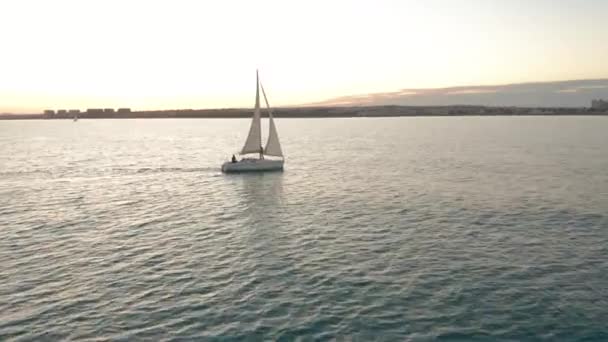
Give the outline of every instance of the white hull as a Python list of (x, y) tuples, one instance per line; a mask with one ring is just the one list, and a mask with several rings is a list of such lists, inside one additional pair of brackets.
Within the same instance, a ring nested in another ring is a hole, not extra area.
[(283, 171), (284, 160), (255, 159), (245, 159), (235, 162), (225, 162), (222, 166), (221, 170), (226, 173), (247, 172), (279, 171)]

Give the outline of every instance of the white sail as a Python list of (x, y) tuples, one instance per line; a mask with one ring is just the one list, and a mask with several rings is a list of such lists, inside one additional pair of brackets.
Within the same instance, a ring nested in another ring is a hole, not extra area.
[[(244, 158), (238, 161), (233, 155), (232, 160), (224, 162), (221, 168), (222, 172), (228, 173), (239, 172), (254, 172), (277, 171), (283, 171), (285, 159), (265, 159), (264, 154), (272, 156), (284, 157), (283, 156), (276, 128), (266, 94), (258, 76), (256, 70), (256, 100), (253, 118), (247, 139), (241, 151), (241, 154), (256, 153), (260, 153), (259, 158)], [(260, 88), (263, 94), (266, 105), (268, 109), (269, 121), (269, 133), (266, 148), (262, 150), (261, 141), (261, 121), (260, 98), (259, 92)]]
[(266, 146), (264, 150), (264, 154), (272, 156), (283, 157), (283, 154), (281, 148), (277, 131), (274, 122), (272, 112), (269, 105), (263, 86), (260, 84), (266, 105), (268, 110), (269, 120), (269, 133), (267, 142)]
[(255, 108), (253, 117), (248, 136), (244, 145), (241, 151), (241, 154), (254, 153), (259, 153), (261, 149), (261, 132), (259, 90), (259, 80), (258, 75), (256, 70), (256, 95)]

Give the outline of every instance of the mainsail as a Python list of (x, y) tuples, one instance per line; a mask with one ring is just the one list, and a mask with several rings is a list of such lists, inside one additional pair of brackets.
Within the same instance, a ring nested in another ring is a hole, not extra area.
[(260, 153), (262, 145), (261, 144), (261, 127), (260, 112), (259, 89), (259, 80), (257, 70), (256, 72), (256, 95), (255, 108), (252, 122), (250, 128), (248, 136), (244, 145), (241, 151), (241, 154), (254, 153)]
[(277, 131), (274, 122), (272, 112), (269, 105), (263, 86), (260, 84), (266, 105), (268, 110), (269, 120), (269, 133), (267, 142), (266, 146), (264, 150), (264, 154), (274, 156), (282, 157), (283, 155), (280, 144)]

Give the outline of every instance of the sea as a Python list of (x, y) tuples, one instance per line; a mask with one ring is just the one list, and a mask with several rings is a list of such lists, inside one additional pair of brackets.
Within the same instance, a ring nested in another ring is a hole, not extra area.
[(328, 341), (608, 341), (608, 117), (563, 116), (495, 117), (452, 117), (277, 119), (276, 123), (286, 159), (284, 172), (255, 174), (221, 174), (220, 168), (244, 143), (250, 121), (245, 119), (203, 119), (44, 120), (0, 121), (0, 341), (96, 340), (101, 341)]

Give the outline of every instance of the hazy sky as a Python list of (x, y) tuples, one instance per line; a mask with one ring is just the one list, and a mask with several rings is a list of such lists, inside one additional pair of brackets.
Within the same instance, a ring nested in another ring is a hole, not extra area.
[(253, 106), (255, 69), (259, 68), (272, 105), (287, 105), (322, 101), (336, 96), (392, 91), (405, 88), (422, 88), (608, 77), (608, 1), (604, 0), (379, 0), (359, 1), (217, 0), (203, 1), (56, 0), (50, 1), (0, 0), (0, 111), (25, 112), (47, 108), (128, 107), (136, 109), (171, 108), (244, 107)]

